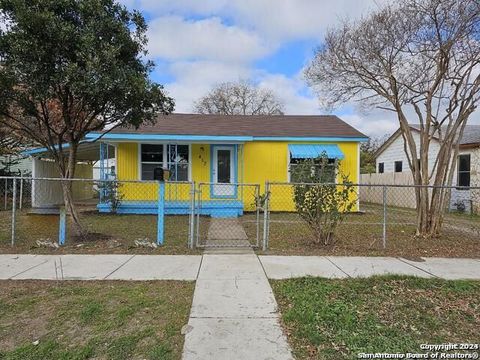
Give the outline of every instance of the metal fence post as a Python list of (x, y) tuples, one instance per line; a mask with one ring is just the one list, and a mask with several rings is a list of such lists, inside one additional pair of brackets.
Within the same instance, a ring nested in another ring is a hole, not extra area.
[(60, 206), (59, 219), (59, 239), (58, 241), (60, 246), (64, 245), (66, 240), (66, 210), (64, 206), (62, 206), (61, 208)]
[(22, 210), (23, 204), (23, 182), (24, 184), (23, 178), (23, 174), (20, 179), (20, 186), (19, 203), (19, 209)]
[(13, 189), (12, 216), (11, 242), (11, 246), (13, 247), (15, 243), (15, 235), (16, 211), (16, 200), (17, 195), (16, 186), (16, 178), (14, 178), (13, 181)]
[(256, 216), (256, 246), (259, 247), (260, 237), (260, 206), (259, 202), (260, 198), (260, 186), (259, 184), (255, 186), (256, 210), (255, 208)]
[(386, 241), (387, 235), (386, 231), (387, 221), (387, 187), (385, 186), (383, 186), (383, 238), (382, 236), (383, 243), (383, 247), (385, 250), (386, 246)]
[(269, 209), (270, 189), (270, 185), (268, 181), (265, 184), (265, 196), (264, 209), (264, 213), (263, 240), (263, 249), (261, 250), (266, 251), (268, 248), (268, 244), (269, 228), (268, 230), (269, 222)]
[(199, 246), (200, 238), (200, 218), (201, 208), (202, 196), (202, 192), (201, 188), (203, 184), (199, 183), (197, 192), (198, 196), (196, 204), (195, 203), (196, 209), (196, 235), (195, 233), (197, 247)]
[(195, 221), (195, 182), (191, 182), (190, 197), (190, 209), (189, 238), (189, 243), (188, 247), (191, 249), (195, 248), (194, 247), (194, 241)]
[(164, 241), (164, 223), (165, 201), (165, 184), (162, 180), (161, 182), (158, 182), (158, 209), (157, 218), (158, 216), (157, 223), (157, 244), (159, 245), (163, 245)]
[(4, 185), (4, 202), (5, 210), (7, 210), (8, 206), (8, 178), (5, 178)]

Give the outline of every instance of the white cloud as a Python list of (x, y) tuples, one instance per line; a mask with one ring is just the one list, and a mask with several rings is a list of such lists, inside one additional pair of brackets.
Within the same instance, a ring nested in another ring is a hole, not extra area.
[(373, 110), (368, 113), (340, 114), (342, 113), (340, 112), (339, 117), (349, 124), (365, 134), (372, 137), (382, 137), (394, 133), (398, 128), (398, 122), (391, 112), (389, 113), (385, 111)]
[(216, 17), (199, 20), (186, 20), (178, 16), (159, 17), (150, 22), (148, 32), (150, 56), (159, 57), (171, 60), (202, 59), (233, 62), (248, 62), (266, 55), (269, 51), (260, 38), (254, 33), (235, 26), (227, 26), (223, 24), (220, 18)]
[(165, 87), (169, 94), (175, 99), (176, 105), (176, 112), (182, 112), (187, 113), (192, 112), (194, 102), (209, 91), (214, 86), (219, 83), (227, 81), (235, 81), (241, 78), (250, 78), (252, 75), (252, 69), (248, 66), (240, 64), (227, 63), (211, 61), (182, 61), (171, 64), (168, 71), (175, 77), (175, 82), (166, 85)]
[(237, 25), (255, 30), (261, 36), (271, 41), (282, 41), (305, 37), (314, 38), (319, 38), (328, 27), (333, 25), (341, 18), (354, 18), (388, 0), (342, 0), (330, 1), (308, 0), (282, 0), (278, 1), (264, 0), (180, 0), (173, 1), (164, 0), (138, 0), (139, 7), (155, 16), (162, 14), (184, 14), (208, 17), (215, 16), (227, 17), (233, 19)]
[(318, 101), (309, 93), (305, 87), (305, 83), (297, 76), (291, 78), (281, 74), (271, 74), (265, 73), (261, 78), (258, 85), (261, 87), (267, 88), (272, 90), (280, 100), (282, 100), (285, 106), (285, 114), (295, 114), (299, 115), (306, 114), (317, 114), (321, 113), (318, 105)]

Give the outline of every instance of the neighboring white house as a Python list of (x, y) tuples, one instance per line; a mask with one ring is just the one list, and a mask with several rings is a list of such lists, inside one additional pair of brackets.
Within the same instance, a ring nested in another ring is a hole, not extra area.
[[(19, 176), (30, 176), (32, 171), (32, 159), (29, 157), (18, 155), (6, 155), (4, 156), (0, 156), (0, 175), (2, 172), (2, 170), (8, 171), (11, 175), (12, 174)], [(14, 164), (7, 169), (5, 164), (13, 162)]]
[[(476, 213), (480, 213), (480, 191), (470, 189), (470, 187), (480, 187), (480, 125), (467, 125), (460, 143), (460, 149), (457, 161), (456, 175), (453, 180), (453, 185), (465, 188), (457, 188), (452, 191), (452, 195), (450, 203), (451, 208), (457, 207), (457, 204), (463, 204), (468, 212), (472, 211)], [(376, 151), (376, 174), (385, 174), (385, 180), (387, 177), (395, 179), (395, 174), (404, 173), (411, 174), (405, 150), (404, 141), (399, 129)], [(429, 169), (433, 169), (434, 165), (440, 146), (439, 141), (433, 138), (430, 145), (429, 152)], [(420, 135), (417, 125), (411, 125), (413, 137), (417, 145), (417, 151), (419, 151)], [(403, 181), (408, 177), (404, 176), (397, 176), (399, 181)], [(383, 175), (377, 175), (377, 182), (379, 177)]]

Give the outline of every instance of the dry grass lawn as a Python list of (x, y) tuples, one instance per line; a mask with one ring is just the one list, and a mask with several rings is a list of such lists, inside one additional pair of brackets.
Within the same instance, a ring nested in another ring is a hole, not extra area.
[(1, 281), (0, 304), (0, 358), (8, 360), (28, 360), (112, 359), (180, 359), (183, 345), (182, 326), (187, 323), (194, 289), (193, 282), (158, 281), (152, 282), (63, 282), (29, 281)]

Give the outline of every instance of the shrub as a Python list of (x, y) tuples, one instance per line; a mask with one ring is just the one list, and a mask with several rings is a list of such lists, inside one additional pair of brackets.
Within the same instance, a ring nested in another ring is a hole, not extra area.
[(326, 173), (331, 172), (333, 166), (334, 174), (338, 173), (339, 163), (336, 161), (333, 165), (324, 156), (318, 159), (307, 159), (296, 164), (292, 172), (292, 178), (300, 182), (292, 184), (294, 189), (293, 194), (296, 210), (300, 216), (308, 225), (314, 237), (314, 242), (318, 244), (331, 245), (335, 242), (335, 232), (339, 224), (344, 220), (345, 216), (348, 212), (352, 211), (356, 203), (357, 198), (354, 187), (349, 180), (348, 176), (340, 174), (341, 184), (329, 183), (322, 182)]
[(116, 213), (124, 197), (120, 190), (122, 184), (115, 180), (110, 181), (101, 181), (99, 184), (99, 191), (102, 197), (102, 201), (110, 205), (110, 209), (112, 213)]

